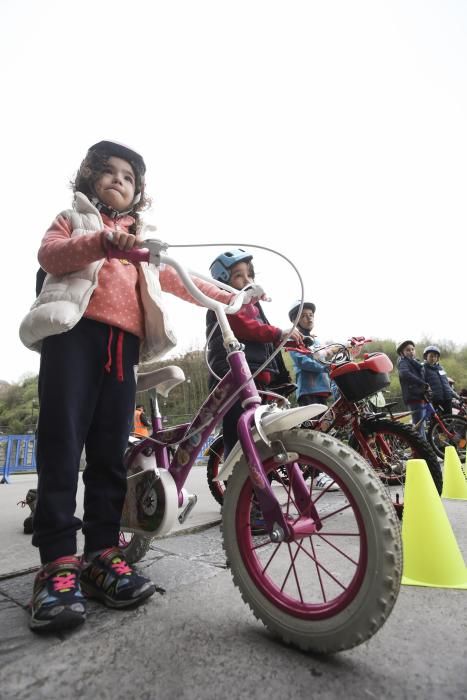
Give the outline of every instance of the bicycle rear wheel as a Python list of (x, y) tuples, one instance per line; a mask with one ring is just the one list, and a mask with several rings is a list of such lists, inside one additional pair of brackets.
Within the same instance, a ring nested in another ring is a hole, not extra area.
[[(276, 635), (286, 642), (307, 651), (330, 653), (350, 648), (367, 640), (380, 628), (390, 614), (399, 590), (402, 565), (402, 553), (399, 524), (393, 508), (380, 481), (364, 460), (352, 450), (333, 438), (314, 431), (294, 429), (275, 435), (287, 450), (298, 453), (297, 462), (325, 473), (338, 483), (340, 490), (331, 493), (328, 489), (316, 492), (311, 477), (306, 481), (309, 488), (309, 498), (317, 510), (323, 527), (305, 535), (296, 535), (289, 541), (273, 544), (268, 535), (256, 534), (255, 499), (247, 465), (244, 457), (229, 478), (229, 486), (225, 493), (222, 525), (224, 546), (235, 584), (254, 614)], [(282, 483), (280, 479), (272, 485), (288, 522), (303, 522), (303, 517), (297, 508), (290, 486)], [(284, 466), (277, 464), (270, 449), (264, 445), (259, 447), (266, 473), (270, 474)]]
[(438, 492), (441, 494), (442, 488), (442, 472), (437, 457), (429, 445), (411, 426), (389, 420), (370, 420), (361, 422), (360, 429), (367, 439), (369, 448), (368, 452), (363, 451), (355, 436), (350, 439), (349, 445), (364, 456), (373, 467), (384, 485), (385, 485), (398, 514), (402, 518), (406, 469), (407, 460), (416, 458), (425, 460)]
[(428, 433), (428, 440), (439, 457), (444, 458), (444, 451), (447, 446), (454, 446), (462, 462), (465, 462), (466, 452), (467, 419), (461, 416), (448, 414), (444, 414), (439, 417), (451, 435), (447, 435), (436, 421), (432, 421)]
[(135, 563), (143, 559), (146, 554), (149, 550), (153, 538), (143, 536), (139, 534), (126, 532), (121, 531), (119, 535), (119, 547), (124, 553), (127, 560), (130, 564)]

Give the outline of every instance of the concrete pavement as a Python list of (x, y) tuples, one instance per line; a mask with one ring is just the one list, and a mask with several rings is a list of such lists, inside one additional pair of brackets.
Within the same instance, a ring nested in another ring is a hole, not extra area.
[[(154, 595), (144, 606), (132, 611), (112, 611), (90, 600), (88, 620), (82, 628), (70, 633), (41, 638), (29, 632), (25, 608), (31, 592), (33, 572), (0, 579), (0, 694), (1, 700), (34, 700), (68, 698), (127, 700), (216, 700), (220, 698), (257, 700), (319, 698), (325, 700), (346, 696), (346, 700), (369, 698), (424, 700), (463, 698), (467, 696), (467, 668), (465, 646), (467, 635), (467, 591), (403, 586), (393, 612), (386, 624), (368, 643), (329, 658), (308, 655), (284, 646), (272, 637), (244, 603), (226, 568), (219, 527), (214, 527), (156, 541), (140, 566), (165, 592)], [(463, 555), (467, 561), (467, 501), (443, 501)], [(198, 517), (205, 506), (219, 519), (219, 509), (204, 486), (204, 469), (198, 468), (199, 485), (204, 492)], [(21, 534), (20, 549), (11, 561), (21, 571), (30, 538)], [(0, 486), (0, 524), (3, 528), (4, 503), (9, 486)], [(25, 511), (19, 511), (17, 522), (21, 525)], [(207, 527), (207, 515), (199, 527)]]
[[(23, 534), (23, 521), (31, 512), (28, 507), (22, 508), (18, 503), (24, 499), (29, 488), (35, 488), (37, 481), (37, 475), (12, 475), (10, 484), (0, 484), (0, 536), (1, 542), (0, 577), (13, 574), (24, 573), (37, 567), (39, 562), (37, 549), (31, 546), (31, 537)], [(206, 466), (194, 466), (187, 480), (186, 485), (187, 491), (198, 494), (198, 502), (188, 518), (183, 525), (176, 523), (172, 534), (196, 530), (212, 524), (220, 522), (220, 508), (211, 495), (207, 486), (206, 471)], [(80, 477), (78, 486), (77, 501), (77, 516), (82, 518), (83, 483)], [(78, 532), (78, 549), (82, 552), (83, 544), (82, 532)]]

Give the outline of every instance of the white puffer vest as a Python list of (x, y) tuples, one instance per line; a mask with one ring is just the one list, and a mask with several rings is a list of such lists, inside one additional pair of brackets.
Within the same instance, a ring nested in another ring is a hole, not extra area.
[[(103, 259), (92, 263), (78, 271), (58, 277), (48, 274), (45, 279), (41, 292), (20, 325), (20, 338), (24, 345), (30, 349), (40, 352), (42, 341), (45, 337), (70, 331), (83, 316), (92, 294), (98, 283), (99, 270), (104, 263)], [(176, 345), (176, 339), (163, 308), (162, 292), (159, 281), (158, 266), (141, 262), (138, 266), (140, 292), (144, 311), (145, 337), (141, 344), (140, 353), (140, 371), (150, 371), (152, 363), (161, 357)], [(103, 230), (104, 226), (100, 213), (90, 202), (86, 196), (78, 192), (75, 196), (72, 210), (65, 210), (60, 214), (71, 222), (72, 236), (95, 232)]]

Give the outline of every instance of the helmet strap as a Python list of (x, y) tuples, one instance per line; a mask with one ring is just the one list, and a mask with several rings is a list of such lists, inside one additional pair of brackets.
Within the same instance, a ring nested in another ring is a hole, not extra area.
[[(136, 202), (133, 202), (132, 208), (125, 211), (119, 211), (101, 202), (97, 197), (91, 198), (91, 202), (96, 208), (99, 212), (103, 213), (112, 219), (116, 219), (120, 217), (131, 213)], [(137, 195), (139, 202), (140, 195)]]

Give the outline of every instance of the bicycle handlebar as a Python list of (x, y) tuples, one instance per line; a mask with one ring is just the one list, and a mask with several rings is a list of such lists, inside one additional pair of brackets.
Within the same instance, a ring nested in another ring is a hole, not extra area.
[[(129, 250), (121, 250), (112, 244), (113, 238), (110, 231), (107, 236), (110, 244), (107, 249), (107, 259), (126, 259), (133, 263), (139, 263), (144, 262), (159, 265), (163, 263), (169, 265), (175, 269), (186, 289), (201, 305), (214, 311), (219, 323), (225, 344), (231, 345), (238, 342), (227, 320), (227, 314), (236, 314), (244, 304), (256, 295), (263, 291), (258, 285), (251, 285), (240, 291), (234, 289), (196, 272), (190, 273), (177, 261), (165, 254), (168, 244), (156, 239), (149, 239), (144, 241), (145, 247), (135, 247)], [(190, 275), (194, 275), (224, 290), (228, 287), (235, 296), (228, 305), (213, 299), (202, 292), (194, 283)]]
[[(289, 351), (293, 351), (314, 356), (316, 360), (325, 365), (329, 365), (334, 364), (351, 359), (349, 350), (360, 348), (372, 341), (364, 336), (355, 336), (351, 338), (345, 343), (333, 343), (311, 349), (314, 341), (312, 336), (304, 336), (303, 340), (300, 344), (292, 340), (288, 340), (284, 346), (284, 350)], [(331, 348), (337, 348), (333, 354), (331, 359), (327, 360), (317, 355), (322, 352)], [(353, 356), (356, 357), (358, 353)]]
[[(346, 343), (336, 342), (321, 346), (313, 350), (312, 354), (317, 353), (329, 347), (354, 348), (362, 347), (373, 340), (362, 336), (357, 336), (349, 339)], [(313, 336), (304, 336), (302, 341), (300, 344), (292, 340), (288, 340), (285, 346), (285, 349), (292, 350), (301, 350), (303, 353), (303, 349), (299, 346), (303, 346), (308, 350), (312, 347), (314, 341)]]

